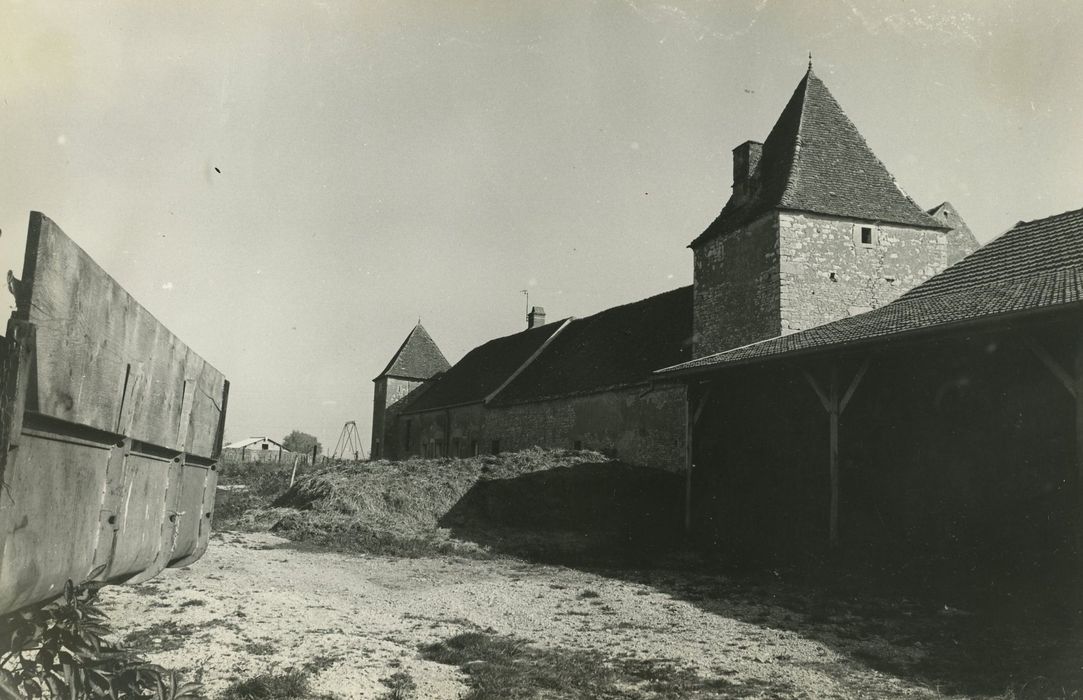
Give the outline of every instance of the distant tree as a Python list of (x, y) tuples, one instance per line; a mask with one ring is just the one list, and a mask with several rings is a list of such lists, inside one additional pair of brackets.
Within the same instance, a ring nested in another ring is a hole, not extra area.
[(294, 430), (282, 440), (283, 447), (291, 452), (311, 455), (314, 445), (318, 454), (322, 453), (322, 446), (318, 441), (316, 437), (298, 430)]

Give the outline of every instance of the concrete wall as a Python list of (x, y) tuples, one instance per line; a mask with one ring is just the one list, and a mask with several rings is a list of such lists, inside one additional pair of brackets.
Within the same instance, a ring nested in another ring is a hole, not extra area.
[(709, 239), (694, 249), (694, 285), (693, 356), (699, 357), (778, 335), (781, 327), (780, 322), (778, 220), (773, 212), (732, 232)]
[[(628, 463), (680, 472), (684, 467), (684, 430), (685, 392), (684, 387), (667, 387), (648, 392), (645, 386), (609, 392), (509, 406), (484, 407), (480, 404), (399, 417), (397, 438), (404, 456), (471, 456), (476, 453), (517, 450), (534, 447), (595, 449), (613, 455)], [(410, 437), (410, 446), (406, 447), (407, 432)]]
[[(804, 213), (780, 212), (778, 216), (781, 331), (785, 333), (806, 329), (882, 306), (945, 268), (954, 252), (946, 232), (827, 217)], [(872, 229), (872, 244), (863, 244), (860, 237), (861, 226)]]

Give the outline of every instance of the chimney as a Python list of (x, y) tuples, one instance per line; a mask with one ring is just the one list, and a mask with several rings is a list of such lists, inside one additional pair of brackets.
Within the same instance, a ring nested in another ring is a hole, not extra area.
[(534, 328), (545, 324), (545, 311), (543, 307), (533, 306), (527, 316), (528, 329)]
[(763, 144), (758, 142), (746, 141), (733, 150), (733, 193), (739, 199), (744, 199), (751, 194), (754, 174), (762, 153)]

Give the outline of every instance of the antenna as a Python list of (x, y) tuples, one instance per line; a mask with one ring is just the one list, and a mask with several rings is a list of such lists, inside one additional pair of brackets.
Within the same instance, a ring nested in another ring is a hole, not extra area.
[(527, 320), (527, 323), (529, 323), (529, 314), (530, 310), (529, 299), (529, 291), (526, 289), (520, 290), (521, 294), (525, 295), (525, 312), (524, 314)]
[(353, 461), (360, 461), (367, 458), (361, 444), (355, 421), (347, 421), (344, 425), (338, 441), (332, 455), (332, 459), (339, 459), (348, 458), (351, 453)]

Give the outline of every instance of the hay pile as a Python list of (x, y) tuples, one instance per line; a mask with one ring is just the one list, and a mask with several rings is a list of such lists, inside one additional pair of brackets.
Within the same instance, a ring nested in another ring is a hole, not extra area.
[(599, 453), (584, 451), (530, 449), (521, 452), (462, 459), (413, 459), (401, 462), (378, 461), (330, 467), (305, 476), (273, 502), (270, 509), (261, 514), (253, 514), (254, 521), (276, 518), (271, 530), (292, 540), (341, 550), (404, 556), (420, 556), (435, 553), (483, 555), (489, 548), (476, 542), (456, 540), (444, 524), (449, 513), (484, 481), (510, 480), (535, 472), (566, 469), (588, 464), (603, 464), (610, 461)]

